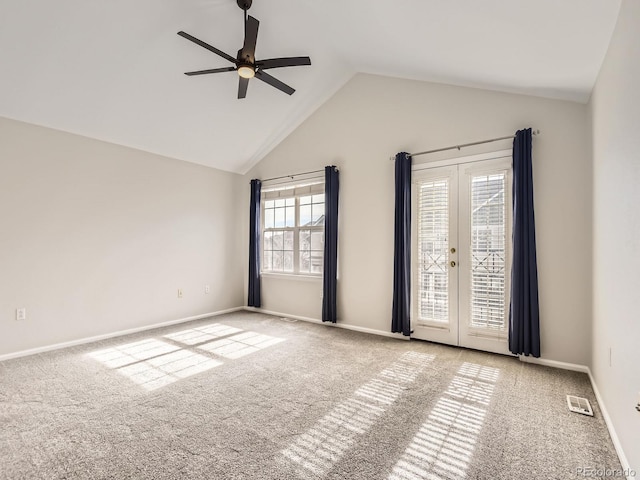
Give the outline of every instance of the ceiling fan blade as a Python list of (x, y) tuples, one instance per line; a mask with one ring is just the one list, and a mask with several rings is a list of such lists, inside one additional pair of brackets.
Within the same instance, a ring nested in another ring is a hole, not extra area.
[(207, 49), (216, 54), (235, 64), (238, 63), (236, 59), (216, 48), (198, 39), (183, 31), (178, 32), (178, 36), (179, 35), (206, 49)]
[(296, 90), (289, 86), (268, 74), (259, 70), (255, 72), (255, 77), (289, 95), (292, 95)]
[(239, 77), (238, 95), (238, 99), (242, 99), (246, 97), (247, 89), (249, 81), (249, 78)]
[(244, 44), (241, 53), (242, 60), (253, 64), (255, 61), (255, 51), (259, 25), (259, 21), (255, 18), (249, 15), (245, 23), (245, 35)]
[(285, 58), (276, 58), (257, 61), (255, 66), (263, 70), (267, 69), (276, 68), (307, 65), (311, 65), (311, 61), (309, 57), (289, 57)]
[(233, 71), (237, 68), (233, 67), (225, 67), (221, 68), (211, 69), (197, 71), (185, 72), (185, 75), (189, 76), (200, 75), (208, 74), (226, 72)]

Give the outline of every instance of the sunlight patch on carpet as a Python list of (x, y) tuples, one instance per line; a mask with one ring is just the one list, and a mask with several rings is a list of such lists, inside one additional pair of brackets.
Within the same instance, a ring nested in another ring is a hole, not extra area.
[(395, 401), (403, 394), (409, 384), (415, 380), (418, 375), (435, 356), (416, 352), (406, 352), (395, 362), (383, 370), (371, 380), (357, 389), (351, 397), (340, 403), (305, 433), (297, 438), (294, 442), (281, 452), (285, 460), (294, 464), (298, 474), (304, 478), (322, 478), (332, 467), (357, 441), (358, 436), (366, 433)]
[(213, 324), (200, 327), (196, 327), (165, 335), (164, 337), (187, 345), (193, 345), (201, 343), (240, 332), (244, 331), (238, 328), (216, 323)]
[(462, 365), (442, 396), (437, 402), (403, 454), (394, 467), (388, 480), (457, 480), (467, 478), (466, 473), (472, 457), (475, 446), (486, 416), (486, 407), (490, 403), (500, 371), (496, 368), (483, 366), (466, 362)]
[(92, 352), (88, 354), (91, 358), (99, 361), (109, 368), (113, 368), (147, 390), (151, 391), (192, 375), (211, 369), (222, 364), (222, 362), (181, 348), (156, 339), (151, 338), (129, 344), (116, 346)]
[(220, 324), (214, 323), (167, 334), (162, 337), (170, 342), (152, 338), (90, 352), (88, 356), (117, 371), (148, 391), (154, 390), (177, 381), (222, 365), (223, 359), (237, 359), (284, 341), (283, 339)]
[(284, 341), (284, 339), (270, 336), (253, 332), (245, 332), (240, 334), (201, 345), (198, 348), (217, 355), (230, 359), (237, 359)]

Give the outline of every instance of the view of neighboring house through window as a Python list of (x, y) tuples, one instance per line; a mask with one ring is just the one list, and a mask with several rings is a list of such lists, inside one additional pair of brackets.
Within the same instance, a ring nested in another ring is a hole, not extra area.
[(497, 330), (506, 330), (506, 305), (507, 241), (509, 237), (506, 231), (507, 224), (506, 185), (506, 172), (496, 172), (498, 173), (474, 175), (471, 179), (471, 285), (472, 289), (471, 302), (471, 327)]
[(276, 273), (320, 275), (323, 269), (324, 239), (324, 183), (317, 183), (310, 185), (301, 185), (275, 189), (268, 189), (263, 190), (262, 207), (263, 230), (262, 241), (262, 273)]

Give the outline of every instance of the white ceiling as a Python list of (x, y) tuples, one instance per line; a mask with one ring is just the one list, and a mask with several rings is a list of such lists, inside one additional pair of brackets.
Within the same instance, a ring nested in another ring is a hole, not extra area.
[(181, 29), (234, 56), (243, 42), (242, 12), (233, 0), (0, 0), (0, 115), (225, 170), (242, 173), (262, 158), (357, 71), (587, 102), (615, 26), (621, 0), (255, 0), (249, 13), (261, 21), (256, 53), (258, 58), (310, 55), (312, 66), (272, 70), (272, 74), (298, 90), (290, 97), (257, 80), (251, 80), (246, 100), (237, 100), (237, 76), (234, 72), (186, 78), (185, 71), (228, 66), (225, 60), (175, 34)]

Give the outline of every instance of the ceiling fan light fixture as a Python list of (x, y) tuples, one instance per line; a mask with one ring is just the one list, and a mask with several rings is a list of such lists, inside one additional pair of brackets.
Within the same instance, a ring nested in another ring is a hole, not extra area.
[(248, 79), (253, 78), (255, 75), (255, 68), (249, 65), (240, 65), (237, 70), (240, 77)]

